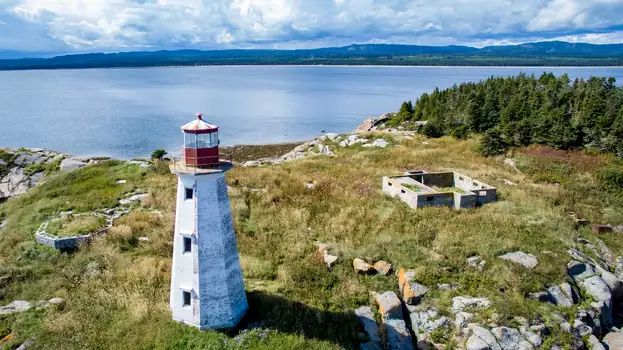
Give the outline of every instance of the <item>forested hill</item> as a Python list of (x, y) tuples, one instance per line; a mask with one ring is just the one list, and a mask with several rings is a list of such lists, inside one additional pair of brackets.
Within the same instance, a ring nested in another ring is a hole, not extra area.
[(353, 45), (344, 47), (292, 50), (216, 50), (208, 51), (194, 50), (126, 52), (106, 54), (100, 53), (59, 56), (51, 58), (35, 58), (0, 60), (0, 70), (47, 69), (173, 66), (218, 65), (372, 65), (422, 65), (471, 66), (610, 66), (623, 65), (623, 44), (598, 45), (552, 41), (509, 46), (492, 46), (481, 48), (462, 46), (425, 46), (377, 44)]
[(563, 149), (586, 147), (606, 152), (623, 154), (623, 87), (616, 87), (614, 78), (592, 77), (587, 80), (577, 79), (571, 82), (567, 75), (556, 77), (549, 72), (538, 77), (521, 74), (515, 77), (499, 78), (493, 77), (479, 83), (466, 83), (441, 91), (437, 89), (429, 94), (424, 94), (414, 102), (405, 102), (394, 118), (390, 120), (389, 125), (409, 124), (413, 121), (428, 120), (423, 132), (431, 138), (448, 134), (462, 139), (472, 132), (485, 134), (481, 151), (487, 155), (499, 154), (509, 147), (518, 147), (533, 144), (544, 144)]

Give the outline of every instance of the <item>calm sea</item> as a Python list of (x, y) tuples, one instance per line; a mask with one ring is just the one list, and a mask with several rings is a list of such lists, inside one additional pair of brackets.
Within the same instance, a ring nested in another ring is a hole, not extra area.
[(570, 77), (613, 76), (623, 83), (623, 68), (595, 68), (385, 67), (269, 66), (232, 66), (228, 67), (211, 67), (29, 71), (0, 72), (0, 147), (42, 147), (82, 156), (110, 156), (124, 158), (148, 156), (156, 147), (172, 150), (182, 147), (180, 126), (193, 119), (196, 112), (203, 112), (206, 119), (221, 126), (221, 144), (256, 144), (306, 140), (325, 132), (349, 132), (364, 119), (398, 109), (403, 100), (413, 100), (436, 87), (445, 88), (462, 82), (483, 80), (488, 77), (516, 75), (520, 72), (539, 74), (546, 71), (559, 75), (567, 72)]

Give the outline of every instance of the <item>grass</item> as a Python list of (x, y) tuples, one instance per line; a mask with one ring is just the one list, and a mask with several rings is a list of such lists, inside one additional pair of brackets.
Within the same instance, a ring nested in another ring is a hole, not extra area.
[(69, 215), (53, 221), (48, 224), (47, 231), (49, 234), (60, 237), (69, 237), (88, 234), (103, 228), (106, 223), (106, 219), (102, 217), (90, 215)]
[(443, 187), (433, 186), (433, 190), (434, 189), (439, 192), (455, 192), (461, 194), (465, 194), (466, 192), (462, 189), (458, 187), (454, 186), (450, 187)]
[(415, 192), (422, 192), (423, 190), (423, 189), (417, 186), (409, 184), (402, 184), (402, 186)]
[[(598, 237), (587, 229), (577, 231), (565, 212), (572, 210), (596, 222), (623, 223), (620, 193), (602, 189), (597, 176), (601, 168), (619, 165), (614, 158), (571, 151), (556, 167), (544, 168), (552, 160), (544, 160), (543, 150), (526, 149), (515, 154), (521, 173), (503, 165), (502, 159), (484, 158), (472, 153), (473, 140), (436, 139), (423, 146), (421, 137), (388, 148), (335, 148), (336, 157), (315, 156), (281, 165), (252, 168), (236, 167), (226, 175), (250, 310), (239, 328), (230, 332), (200, 331), (172, 322), (168, 302), (176, 178), (166, 169), (166, 162), (157, 162), (148, 170), (112, 161), (53, 176), (23, 196), (0, 205), (0, 216), (7, 217), (7, 225), (0, 233), (0, 278), (0, 305), (18, 299), (35, 301), (59, 296), (66, 300), (65, 308), (31, 311), (0, 319), (0, 329), (11, 330), (16, 336), (15, 344), (31, 337), (38, 339), (35, 348), (68, 348), (113, 349), (118, 348), (157, 349), (183, 348), (246, 349), (355, 349), (364, 338), (351, 310), (369, 303), (369, 291), (397, 290), (396, 276), (356, 276), (352, 270), (352, 259), (387, 260), (394, 266), (415, 269), (417, 281), (432, 288), (424, 301), (448, 314), (453, 295), (487, 296), (494, 304), (481, 318), (497, 312), (500, 325), (512, 324), (512, 316), (547, 317), (557, 306), (525, 300), (525, 294), (565, 280), (566, 251), (580, 234), (590, 240)], [(386, 197), (381, 192), (381, 177), (414, 169), (455, 170), (498, 187), (499, 201), (473, 210), (456, 210), (452, 208), (425, 208), (413, 210), (399, 200)], [(117, 221), (109, 233), (74, 254), (63, 254), (34, 242), (34, 232), (46, 218), (67, 210), (85, 211), (114, 206), (123, 195), (139, 187), (151, 194), (135, 212)], [(540, 263), (531, 271), (496, 257), (517, 249), (536, 255)], [(316, 241), (328, 242), (339, 251), (339, 262), (330, 272), (316, 255)], [(615, 235), (601, 236), (617, 256), (623, 252), (623, 240)], [(465, 259), (476, 254), (488, 262), (483, 273), (469, 267)], [(459, 283), (462, 287), (454, 292), (435, 289), (436, 283)], [(544, 180), (543, 176), (562, 178), (559, 186)], [(114, 184), (118, 179), (128, 179), (125, 185)], [(449, 339), (442, 334), (434, 334), (438, 340)], [(517, 186), (506, 185), (503, 179), (511, 180)], [(577, 166), (589, 161), (590, 166)]]

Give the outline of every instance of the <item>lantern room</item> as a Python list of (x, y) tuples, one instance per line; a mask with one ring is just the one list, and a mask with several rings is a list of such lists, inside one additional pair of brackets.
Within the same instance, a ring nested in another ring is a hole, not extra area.
[(215, 167), (219, 165), (219, 149), (218, 126), (212, 124), (203, 120), (201, 113), (197, 113), (197, 119), (181, 127), (184, 135), (184, 162), (186, 166), (201, 168)]

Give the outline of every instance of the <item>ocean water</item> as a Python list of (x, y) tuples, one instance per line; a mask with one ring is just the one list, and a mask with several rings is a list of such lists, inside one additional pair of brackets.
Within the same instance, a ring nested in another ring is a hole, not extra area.
[(566, 73), (571, 77), (613, 76), (623, 84), (623, 68), (612, 67), (594, 68), (452, 67), (354, 67), (332, 66), (225, 66), (211, 67), (104, 69), (0, 72), (0, 147), (41, 147), (81, 156), (110, 156), (120, 158), (145, 157), (158, 147), (173, 151), (182, 147), (180, 126), (194, 119), (197, 112), (202, 112), (205, 119), (220, 126), (220, 137), (222, 145), (271, 143), (306, 140), (327, 132), (347, 132), (352, 130), (364, 119), (397, 110), (403, 100), (413, 100), (437, 87), (441, 89), (463, 82), (481, 80), (491, 76), (511, 76), (521, 72), (538, 75), (545, 71), (558, 75)]

